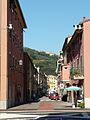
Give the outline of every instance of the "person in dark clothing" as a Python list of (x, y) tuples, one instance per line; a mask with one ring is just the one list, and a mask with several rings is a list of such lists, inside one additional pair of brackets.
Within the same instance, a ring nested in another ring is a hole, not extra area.
[(65, 94), (64, 96), (63, 94), (62, 101), (65, 101), (66, 103), (67, 99), (67, 94)]

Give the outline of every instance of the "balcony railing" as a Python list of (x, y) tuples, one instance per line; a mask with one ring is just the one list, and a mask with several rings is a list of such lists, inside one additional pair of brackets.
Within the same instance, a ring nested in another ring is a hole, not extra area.
[(84, 79), (84, 71), (83, 67), (79, 68), (81, 67), (72, 67), (70, 70), (70, 78), (73, 79)]

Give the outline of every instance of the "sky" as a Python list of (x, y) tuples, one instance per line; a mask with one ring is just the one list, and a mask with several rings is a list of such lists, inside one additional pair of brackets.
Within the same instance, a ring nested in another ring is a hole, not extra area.
[(60, 50), (61, 50), (65, 39), (68, 35), (72, 35), (74, 31), (73, 25), (75, 25), (82, 21), (83, 17), (90, 18), (90, 0), (18, 0), (20, 1), (20, 5), (25, 19), (27, 25), (27, 29), (24, 30), (24, 47), (26, 47), (31, 48), (36, 50), (52, 52), (58, 54)]

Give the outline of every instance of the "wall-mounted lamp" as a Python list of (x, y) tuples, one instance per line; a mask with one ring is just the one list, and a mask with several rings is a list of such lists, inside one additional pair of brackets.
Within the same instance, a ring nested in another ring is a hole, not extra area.
[(23, 61), (21, 60), (19, 60), (19, 65), (22, 66), (23, 65)]
[(9, 24), (8, 29), (11, 30), (13, 29), (13, 25), (11, 24)]

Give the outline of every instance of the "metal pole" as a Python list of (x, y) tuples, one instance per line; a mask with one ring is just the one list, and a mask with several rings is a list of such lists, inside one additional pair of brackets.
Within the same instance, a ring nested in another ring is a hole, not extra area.
[(72, 108), (75, 108), (74, 99), (74, 91), (71, 91), (72, 95)]
[(38, 85), (39, 83), (39, 69), (41, 68), (37, 67), (38, 75)]

